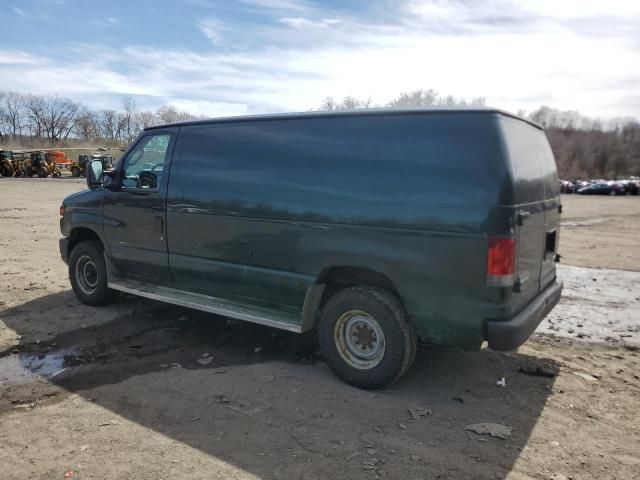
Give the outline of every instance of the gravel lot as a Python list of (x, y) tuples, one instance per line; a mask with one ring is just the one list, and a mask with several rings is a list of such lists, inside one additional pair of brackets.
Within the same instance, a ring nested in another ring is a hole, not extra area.
[(562, 230), (560, 236), (560, 251), (563, 256), (561, 261), (565, 264), (587, 267), (596, 267), (635, 271), (640, 271), (640, 196), (597, 196), (563, 195), (563, 205)]
[[(469, 352), (424, 346), (408, 376), (393, 387), (379, 392), (363, 392), (341, 383), (313, 353), (307, 338), (131, 297), (122, 297), (112, 306), (96, 309), (81, 305), (71, 293), (66, 270), (57, 253), (58, 207), (63, 197), (84, 187), (82, 180), (0, 179), (0, 462), (2, 479), (52, 479), (73, 471), (71, 478), (305, 479), (410, 478), (486, 479), (640, 478), (640, 352), (638, 348), (640, 308), (640, 197), (601, 198), (566, 196), (560, 250), (563, 256), (559, 274), (566, 284), (565, 297), (537, 334), (515, 353)], [(512, 428), (506, 439), (477, 434), (464, 428), (482, 422), (498, 423)], [(496, 380), (505, 377), (506, 387), (496, 386)]]

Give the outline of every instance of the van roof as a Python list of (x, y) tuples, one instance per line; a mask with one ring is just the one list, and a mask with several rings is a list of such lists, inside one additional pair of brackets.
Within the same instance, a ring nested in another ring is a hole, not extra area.
[(145, 131), (171, 126), (183, 126), (252, 121), (261, 121), (284, 120), (303, 118), (323, 118), (373, 116), (380, 116), (396, 114), (412, 115), (421, 114), (449, 114), (486, 113), (502, 115), (522, 121), (542, 130), (542, 126), (528, 119), (499, 109), (488, 107), (438, 107), (436, 108), (373, 108), (338, 111), (317, 111), (286, 113), (250, 115), (223, 117), (193, 120), (146, 127)]

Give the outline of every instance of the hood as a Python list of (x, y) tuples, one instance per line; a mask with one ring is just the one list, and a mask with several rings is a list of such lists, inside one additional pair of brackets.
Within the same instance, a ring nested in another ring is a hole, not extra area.
[(62, 205), (66, 208), (88, 208), (100, 206), (103, 198), (103, 193), (102, 189), (91, 190), (90, 188), (85, 190), (71, 194), (64, 198)]

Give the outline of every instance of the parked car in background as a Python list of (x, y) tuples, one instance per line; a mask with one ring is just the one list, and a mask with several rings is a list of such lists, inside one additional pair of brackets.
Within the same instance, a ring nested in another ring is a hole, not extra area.
[(569, 181), (565, 180), (559, 180), (559, 182), (560, 192), (563, 193), (568, 194), (575, 193), (576, 190), (573, 183)]
[(579, 189), (577, 193), (581, 194), (610, 195), (625, 195), (625, 187), (621, 183), (613, 182), (598, 182)]
[(575, 180), (572, 182), (574, 189), (574, 191), (577, 193), (579, 189), (586, 187), (592, 184), (590, 183), (592, 182), (581, 180)]
[(640, 190), (640, 180), (629, 179), (619, 182), (623, 185), (626, 194), (634, 195), (638, 195), (638, 194)]

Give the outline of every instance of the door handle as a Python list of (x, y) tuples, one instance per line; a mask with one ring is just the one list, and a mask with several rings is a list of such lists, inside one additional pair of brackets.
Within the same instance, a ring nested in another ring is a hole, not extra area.
[(156, 216), (158, 231), (160, 235), (160, 240), (164, 240), (164, 220), (162, 216)]
[(525, 219), (530, 216), (530, 212), (526, 211), (518, 211), (517, 218), (518, 225), (521, 226), (523, 225)]

